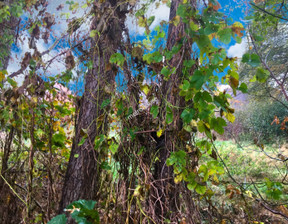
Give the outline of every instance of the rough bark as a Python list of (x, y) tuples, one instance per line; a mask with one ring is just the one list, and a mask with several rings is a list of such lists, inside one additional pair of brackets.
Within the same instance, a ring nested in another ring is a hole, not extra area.
[[(59, 212), (62, 213), (64, 208), (72, 202), (81, 199), (87, 199), (91, 200), (96, 199), (97, 185), (100, 172), (99, 167), (99, 154), (95, 151), (94, 146), (95, 137), (107, 133), (107, 125), (106, 116), (101, 107), (102, 102), (110, 97), (110, 93), (114, 90), (116, 72), (108, 68), (112, 65), (107, 66), (111, 55), (116, 52), (121, 44), (122, 31), (124, 27), (125, 17), (127, 12), (123, 6), (119, 7), (121, 1), (110, 0), (103, 3), (96, 1), (94, 3), (95, 18), (92, 23), (91, 29), (96, 29), (102, 34), (93, 39), (91, 44), (92, 48), (92, 53), (93, 69), (89, 70), (85, 77), (85, 90), (80, 103), (80, 109), (75, 131), (75, 138), (73, 144), (66, 175), (62, 195), (62, 199), (60, 203)], [(85, 131), (87, 134), (87, 138), (83, 144), (79, 146), (79, 143), (83, 137)]]
[[(160, 220), (163, 224), (165, 219), (169, 219), (172, 222), (176, 222), (181, 218), (178, 213), (180, 207), (179, 203), (180, 195), (179, 189), (174, 182), (173, 167), (167, 167), (166, 162), (167, 158), (170, 156), (171, 152), (176, 151), (184, 147), (185, 149), (185, 142), (179, 138), (179, 133), (182, 129), (183, 125), (180, 116), (183, 110), (179, 109), (172, 109), (174, 117), (173, 123), (167, 127), (163, 135), (164, 140), (164, 144), (162, 143), (163, 139), (159, 139), (158, 145), (163, 145), (165, 146), (159, 147), (159, 162), (156, 163), (153, 177), (156, 183), (157, 189), (152, 190), (152, 198), (154, 198), (156, 220)], [(185, 106), (185, 102), (183, 98), (179, 96), (179, 85), (181, 84), (183, 76), (182, 73), (182, 66), (184, 59), (190, 59), (192, 43), (186, 40), (178, 54), (174, 55), (169, 63), (171, 66), (176, 68), (176, 72), (172, 74), (168, 82), (163, 80), (161, 88), (163, 93), (161, 105), (165, 110), (166, 106), (166, 100), (172, 105), (183, 108)], [(185, 34), (184, 30), (186, 25), (181, 21), (176, 27), (172, 22), (169, 26), (167, 43), (166, 47), (170, 50)], [(172, 0), (169, 19), (171, 21), (176, 16), (177, 8), (183, 2), (180, 0)], [(195, 7), (195, 0), (190, 1), (191, 6)]]

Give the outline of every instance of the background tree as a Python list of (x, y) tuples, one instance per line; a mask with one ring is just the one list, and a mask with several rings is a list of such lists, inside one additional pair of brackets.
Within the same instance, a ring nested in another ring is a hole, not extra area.
[(117, 52), (120, 48), (122, 43), (122, 35), (124, 27), (128, 4), (124, 2), (111, 0), (104, 3), (98, 1), (94, 1), (92, 11), (93, 19), (90, 32), (94, 35), (91, 42), (90, 58), (92, 65), (85, 76), (85, 90), (80, 102), (79, 111), (75, 128), (75, 139), (73, 144), (64, 184), (62, 196), (59, 210), (62, 214), (64, 208), (75, 200), (82, 199), (95, 199), (97, 194), (97, 187), (99, 183), (100, 174), (101, 170), (99, 161), (101, 161), (101, 155), (95, 151), (95, 146), (96, 136), (107, 135), (108, 130), (107, 115), (102, 107), (105, 102), (109, 102), (111, 98), (111, 94), (114, 90), (115, 86), (114, 80), (117, 73), (111, 66), (109, 61), (112, 54)]

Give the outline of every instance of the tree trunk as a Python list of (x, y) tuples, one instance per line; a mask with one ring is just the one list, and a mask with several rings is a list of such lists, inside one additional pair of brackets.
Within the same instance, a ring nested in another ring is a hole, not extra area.
[[(162, 146), (159, 151), (159, 160), (155, 165), (155, 169), (153, 177), (156, 183), (156, 189), (153, 189), (152, 196), (154, 199), (156, 220), (160, 220), (163, 224), (165, 219), (169, 219), (172, 222), (177, 222), (180, 218), (178, 213), (180, 206), (179, 199), (179, 189), (174, 182), (173, 167), (169, 167), (166, 165), (166, 161), (172, 151), (176, 151), (184, 147), (185, 149), (185, 142), (179, 138), (179, 133), (182, 129), (183, 125), (180, 116), (182, 112), (182, 109), (172, 109), (174, 117), (173, 123), (167, 126), (162, 138), (159, 138), (158, 144)], [(161, 104), (162, 108), (166, 108), (166, 100), (172, 105), (176, 106), (177, 108), (185, 106), (185, 100), (179, 96), (179, 87), (182, 81), (183, 76), (182, 73), (182, 65), (184, 60), (191, 58), (192, 45), (187, 37), (188, 40), (183, 44), (181, 49), (169, 62), (171, 68), (173, 67), (177, 68), (175, 73), (171, 75), (168, 81), (163, 81), (161, 86), (163, 95)], [(170, 23), (168, 33), (167, 45), (166, 46), (168, 50), (171, 50), (183, 36), (185, 36), (185, 25), (182, 21), (176, 26)], [(172, 21), (176, 14), (177, 8), (182, 2), (182, 0), (172, 0), (170, 12), (169, 21)], [(196, 1), (194, 0), (190, 0), (191, 7), (195, 7)], [(162, 142), (164, 138), (164, 145)]]
[[(109, 60), (112, 54), (116, 52), (121, 44), (122, 37), (122, 33), (127, 12), (122, 1), (109, 0), (104, 3), (97, 1), (94, 2), (94, 11), (95, 17), (92, 23), (91, 30), (98, 30), (101, 35), (94, 38), (91, 44), (93, 47), (91, 55), (92, 55), (93, 68), (89, 70), (85, 77), (85, 90), (81, 100), (79, 113), (75, 130), (75, 136), (67, 170), (59, 210), (61, 214), (64, 208), (72, 202), (81, 199), (87, 199), (91, 200), (96, 199), (97, 185), (100, 173), (99, 162), (100, 161), (99, 154), (94, 148), (94, 143), (96, 136), (107, 133), (107, 118), (101, 106), (103, 101), (110, 98), (110, 93), (112, 93), (115, 87), (115, 77), (117, 71), (110, 69)], [(79, 143), (86, 134), (86, 138), (84, 144), (80, 145)]]

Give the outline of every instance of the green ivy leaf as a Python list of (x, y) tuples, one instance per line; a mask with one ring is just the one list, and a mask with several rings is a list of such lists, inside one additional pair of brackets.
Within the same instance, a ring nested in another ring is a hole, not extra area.
[(176, 14), (183, 18), (187, 15), (187, 5), (182, 4), (178, 6)]
[(190, 21), (189, 26), (190, 24), (190, 28), (192, 31), (196, 31), (199, 30), (199, 26), (192, 21)]
[(190, 87), (190, 82), (187, 80), (185, 80), (183, 81), (182, 90), (187, 91)]
[(205, 27), (204, 32), (205, 35), (209, 35), (213, 33), (216, 33), (218, 31), (219, 27), (220, 26), (216, 25), (210, 23)]
[(246, 84), (245, 83), (241, 83), (241, 84), (238, 89), (239, 90), (243, 93), (247, 93), (248, 88)]
[(195, 114), (195, 110), (191, 108), (187, 109), (186, 109), (182, 112), (181, 116), (182, 120), (186, 123), (190, 123), (193, 118)]
[(119, 145), (114, 142), (110, 145), (110, 147), (109, 148), (113, 155), (117, 152)]
[(166, 122), (167, 124), (171, 124), (173, 121), (173, 113), (172, 109), (168, 106), (166, 108)]
[(98, 211), (94, 210), (94, 207), (96, 203), (95, 201), (87, 200), (80, 200), (72, 203), (66, 208), (71, 209), (75, 210), (74, 211), (71, 215), (71, 216), (77, 223), (86, 224), (91, 224), (91, 222), (87, 220), (92, 220), (92, 223), (100, 224), (100, 219)]
[(102, 135), (96, 136), (95, 141), (94, 139), (95, 144), (94, 148), (97, 149), (100, 147), (105, 140), (105, 135), (101, 134)]
[(203, 133), (205, 131), (205, 127), (203, 121), (199, 121), (197, 124), (198, 131), (201, 133)]
[(62, 215), (58, 215), (49, 221), (47, 224), (66, 224), (67, 220), (66, 216), (64, 215), (66, 214), (60, 214)]
[(210, 122), (210, 124), (211, 128), (215, 130), (216, 132), (220, 134), (224, 134), (224, 129), (223, 127), (227, 125), (225, 120), (223, 118), (217, 117), (219, 118), (212, 118)]
[(7, 76), (7, 81), (13, 88), (17, 87), (17, 82), (12, 79), (8, 77)]
[(198, 46), (201, 51), (206, 48), (209, 48), (211, 46), (211, 42), (208, 36), (205, 35), (201, 35), (195, 40)]
[(247, 53), (243, 55), (242, 58), (242, 62), (245, 63), (249, 64), (250, 66), (255, 67), (259, 66), (261, 62), (259, 56), (256, 54), (251, 54)]
[(197, 185), (197, 183), (195, 182), (191, 183), (189, 183), (187, 184), (187, 188), (192, 191), (194, 190)]
[(104, 170), (111, 170), (112, 168), (113, 167), (109, 166), (108, 162), (105, 161), (101, 163), (100, 168)]
[(184, 60), (183, 65), (188, 68), (190, 68), (195, 64), (195, 60), (191, 60), (193, 59), (189, 60)]
[(148, 27), (154, 22), (155, 18), (155, 16), (152, 16), (148, 18), (147, 23)]
[(161, 74), (163, 74), (165, 78), (169, 78), (170, 74), (171, 76), (171, 72), (167, 67), (163, 67), (161, 71)]
[(229, 44), (231, 42), (232, 30), (229, 28), (227, 28), (218, 32), (219, 38), (219, 40), (225, 44)]
[(101, 106), (101, 110), (102, 109), (106, 107), (110, 104), (110, 99), (106, 99), (102, 102)]
[(202, 94), (203, 99), (207, 102), (212, 102), (213, 100), (211, 95), (209, 95), (211, 94), (206, 91), (205, 90)]
[(206, 78), (204, 74), (199, 70), (196, 70), (192, 76), (191, 79), (191, 86), (197, 88), (195, 89), (199, 90), (203, 87), (202, 86), (205, 82), (205, 78)]
[(269, 72), (269, 71), (262, 69), (264, 68), (258, 67), (256, 73), (256, 80), (262, 83), (266, 82), (266, 81), (268, 78), (270, 73)]
[(159, 107), (156, 105), (152, 105), (151, 110), (150, 108), (150, 112), (155, 120), (155, 118), (156, 118), (159, 112)]
[(52, 145), (53, 145), (57, 147), (65, 147), (65, 143), (66, 137), (64, 134), (60, 133), (57, 133), (53, 135), (52, 138)]
[(167, 167), (168, 166), (172, 166), (175, 162), (175, 158), (171, 158), (171, 157), (167, 159), (166, 162)]
[(85, 136), (83, 137), (82, 138), (78, 144), (78, 146), (79, 146), (83, 145), (87, 137)]
[(195, 190), (198, 194), (203, 195), (205, 194), (207, 188), (205, 187), (207, 186), (203, 186), (198, 184), (197, 185), (195, 188)]
[(157, 63), (161, 62), (163, 59), (163, 55), (158, 51), (154, 51), (156, 52), (146, 54), (143, 56), (143, 60), (146, 61), (147, 61), (148, 64), (153, 63), (151, 62)]
[(110, 61), (109, 59), (110, 63), (113, 63), (118, 65), (118, 66), (122, 67), (125, 61), (125, 57), (120, 53), (115, 53), (110, 57)]

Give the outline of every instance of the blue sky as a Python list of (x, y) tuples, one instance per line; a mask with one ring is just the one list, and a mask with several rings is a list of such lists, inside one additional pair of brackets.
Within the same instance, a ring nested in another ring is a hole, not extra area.
[[(83, 9), (80, 7), (76, 12), (72, 13), (69, 10), (69, 6), (65, 4), (66, 0), (49, 0), (47, 11), (55, 15), (57, 24), (53, 26), (53, 36), (55, 37), (50, 36), (48, 44), (46, 44), (41, 38), (37, 43), (37, 48), (41, 53), (51, 47), (56, 38), (60, 38), (67, 28), (67, 20), (60, 14), (70, 12), (70, 18), (82, 16), (86, 13), (88, 9)], [(222, 7), (220, 10), (224, 12), (228, 17), (232, 17), (234, 21), (238, 21), (243, 22), (247, 8), (246, 1), (244, 0), (218, 0)], [(32, 53), (28, 46), (28, 39), (29, 35), (26, 31), (23, 32), (21, 37), (18, 41), (17, 46), (12, 47), (12, 59), (7, 70), (9, 74), (16, 71), (20, 68), (20, 63), (26, 51), (30, 51)], [(155, 3), (147, 10), (147, 17), (154, 15), (155, 19), (150, 28), (153, 29), (163, 20), (168, 20), (169, 16), (169, 9), (165, 4), (161, 4), (158, 8)], [(133, 41), (137, 41), (143, 39), (144, 32), (144, 28), (139, 27), (136, 22), (136, 18), (132, 16), (128, 16), (126, 24), (130, 31), (131, 39)], [(245, 40), (240, 44), (236, 44), (234, 40), (227, 46), (223, 46), (228, 50), (228, 56), (235, 57), (235, 56), (240, 57), (244, 52), (247, 46), (246, 38), (242, 38)], [(56, 59), (46, 71), (47, 76), (59, 74), (60, 72), (65, 70), (65, 55)], [(67, 50), (68, 46), (66, 41), (61, 41), (55, 48), (51, 50), (49, 54), (43, 57), (43, 61), (46, 62), (61, 52)], [(89, 21), (87, 18), (87, 22), (81, 26), (82, 33), (89, 33)], [(73, 89), (83, 89), (83, 82), (80, 81), (77, 85), (71, 83)], [(35, 15), (29, 15), (27, 14), (22, 17), (24, 18), (23, 22), (27, 21), (28, 16), (35, 18)], [(55, 10), (61, 3), (65, 7), (60, 11)], [(22, 82), (24, 75), (22, 75), (16, 79), (20, 83)], [(84, 0), (78, 0), (80, 6), (86, 1)], [(74, 76), (77, 76), (76, 71), (73, 71)], [(139, 1), (144, 2), (144, 0)]]

